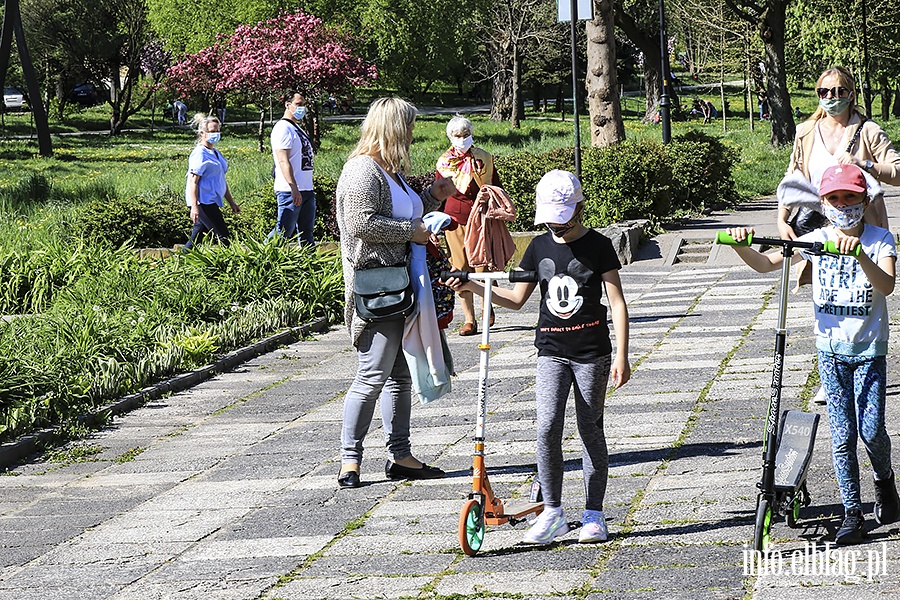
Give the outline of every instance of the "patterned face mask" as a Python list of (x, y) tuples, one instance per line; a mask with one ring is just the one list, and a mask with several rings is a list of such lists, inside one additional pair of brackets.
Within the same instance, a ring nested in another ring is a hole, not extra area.
[(856, 205), (841, 207), (840, 208), (832, 206), (826, 201), (821, 204), (823, 204), (823, 211), (826, 218), (837, 228), (842, 230), (846, 230), (854, 228), (862, 221), (867, 203), (864, 201)]

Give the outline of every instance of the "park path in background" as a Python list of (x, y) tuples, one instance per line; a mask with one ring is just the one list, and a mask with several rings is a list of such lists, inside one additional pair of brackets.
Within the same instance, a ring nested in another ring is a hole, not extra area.
[[(56, 598), (187, 599), (437, 598), (450, 596), (544, 598), (889, 598), (900, 594), (900, 544), (896, 527), (873, 528), (871, 542), (859, 547), (858, 571), (791, 572), (790, 557), (850, 559), (825, 550), (821, 542), (833, 535), (842, 514), (831, 465), (827, 418), (823, 415), (809, 478), (812, 506), (802, 512), (803, 528), (774, 525), (775, 548), (785, 560), (782, 573), (748, 574), (746, 558), (752, 534), (764, 418), (770, 386), (777, 274), (759, 275), (721, 255), (722, 264), (667, 266), (652, 258), (623, 267), (622, 278), (631, 314), (633, 380), (608, 397), (605, 423), (612, 465), (605, 509), (612, 536), (606, 544), (580, 545), (574, 529), (548, 550), (519, 544), (526, 525), (489, 528), (482, 551), (473, 559), (462, 555), (457, 542), (457, 518), (469, 488), (478, 370), (477, 339), (448, 335), (458, 373), (452, 395), (413, 410), (413, 445), (416, 456), (447, 471), (445, 480), (393, 482), (384, 477), (383, 431), (377, 418), (367, 438), (361, 489), (339, 490), (336, 485), (342, 398), (355, 372), (356, 359), (343, 326), (264, 355), (192, 389), (154, 402), (122, 417), (84, 441), (27, 462), (0, 478), (0, 599)], [(503, 499), (526, 495), (535, 472), (533, 397), (535, 351), (532, 342), (538, 307), (536, 294), (520, 312), (499, 309), (492, 339), (486, 457), (494, 488)], [(784, 408), (796, 407), (814, 361), (808, 292), (790, 296)], [(570, 398), (565, 441), (564, 503), (569, 521), (578, 521), (583, 503), (580, 447)], [(889, 361), (888, 427), (894, 440), (900, 428), (896, 361)], [(869, 462), (862, 457), (864, 507), (870, 512), (873, 492)], [(711, 229), (749, 215), (713, 215), (704, 226)], [(886, 559), (869, 578), (873, 554)], [(892, 326), (891, 354), (897, 353), (898, 333)]]

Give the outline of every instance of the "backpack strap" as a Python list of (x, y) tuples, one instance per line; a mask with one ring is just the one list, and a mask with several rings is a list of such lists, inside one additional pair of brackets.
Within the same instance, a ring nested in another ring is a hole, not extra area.
[(867, 120), (866, 116), (860, 114), (860, 123), (852, 138), (847, 146), (846, 151), (848, 154), (851, 153), (854, 146), (857, 142), (859, 138), (864, 125)]

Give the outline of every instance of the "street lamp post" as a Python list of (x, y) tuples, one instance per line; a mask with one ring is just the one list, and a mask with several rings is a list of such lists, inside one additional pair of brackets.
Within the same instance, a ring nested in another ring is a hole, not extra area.
[(664, 144), (670, 143), (671, 137), (670, 104), (669, 87), (668, 46), (666, 35), (664, 8), (663, 0), (659, 0), (660, 33), (661, 71), (662, 84), (660, 100), (660, 120), (662, 128), (662, 140)]
[(581, 153), (579, 113), (579, 104), (577, 91), (578, 87), (576, 52), (576, 25), (578, 18), (578, 11), (577, 0), (571, 0), (570, 5), (571, 15), (570, 24), (571, 46), (571, 61), (573, 96), (573, 106), (575, 149), (574, 165), (576, 178), (581, 178)]

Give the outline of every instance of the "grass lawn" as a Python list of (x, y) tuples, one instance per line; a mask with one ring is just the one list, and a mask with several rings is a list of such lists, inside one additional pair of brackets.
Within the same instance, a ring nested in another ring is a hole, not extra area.
[[(0, 203), (20, 183), (36, 173), (45, 175), (55, 189), (63, 192), (87, 188), (106, 190), (119, 197), (167, 188), (183, 194), (187, 158), (194, 144), (194, 133), (186, 129), (157, 129), (153, 131), (133, 132), (112, 138), (104, 134), (77, 136), (53, 136), (54, 156), (48, 159), (38, 157), (36, 140), (0, 138)], [(769, 123), (756, 121), (751, 133), (746, 113), (742, 112), (723, 123), (721, 118), (705, 125), (699, 119), (672, 122), (673, 137), (694, 128), (722, 137), (726, 144), (740, 149), (742, 160), (735, 168), (734, 175), (740, 197), (750, 198), (773, 193), (787, 166), (790, 148), (774, 149), (769, 144)], [(558, 113), (546, 115), (532, 111), (528, 103), (525, 119), (519, 129), (511, 129), (507, 122), (490, 122), (485, 115), (470, 115), (475, 124), (474, 136), (478, 145), (498, 156), (523, 151), (539, 153), (570, 145), (573, 141), (573, 126), (570, 113), (563, 121)], [(219, 149), (230, 162), (229, 184), (239, 202), (241, 196), (270, 182), (271, 154), (256, 152), (256, 127), (225, 124)], [(337, 178), (348, 153), (358, 139), (358, 122), (326, 122), (316, 163), (316, 172)], [(436, 159), (448, 146), (444, 133), (448, 115), (421, 115), (417, 121), (412, 149), (413, 173), (422, 173), (433, 169)], [(624, 103), (626, 111), (626, 136), (630, 139), (661, 138), (661, 127), (641, 122), (642, 98), (629, 97)], [(55, 124), (50, 129), (59, 133), (75, 129), (103, 131), (106, 126), (107, 109), (100, 106), (76, 113), (63, 125)], [(807, 116), (813, 111), (816, 101), (810, 89), (795, 92), (792, 102)], [(27, 112), (3, 115), (8, 128), (0, 132), (8, 135), (17, 119), (21, 126), (31, 118)], [(591, 145), (588, 117), (582, 116), (580, 124), (582, 148)], [(140, 115), (129, 122), (129, 127), (150, 126), (149, 113)], [(900, 135), (900, 121), (882, 124), (892, 138)], [(742, 99), (733, 95), (728, 98), (732, 109), (743, 111)], [(720, 106), (718, 94), (700, 96)], [(240, 117), (240, 109), (234, 106), (228, 117)], [(692, 96), (684, 94), (681, 102), (689, 104)], [(256, 118), (249, 108), (245, 113), (249, 119)], [(876, 102), (875, 114), (881, 113)]]

